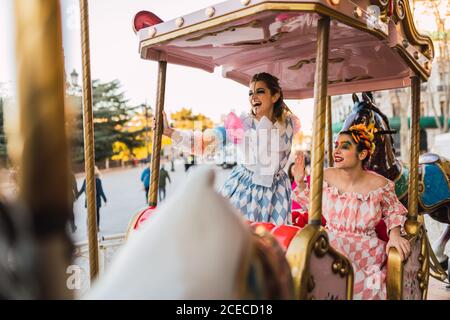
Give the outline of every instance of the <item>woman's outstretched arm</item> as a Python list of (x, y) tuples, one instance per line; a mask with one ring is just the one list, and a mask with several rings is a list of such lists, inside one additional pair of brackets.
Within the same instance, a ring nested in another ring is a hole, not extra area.
[[(208, 129), (203, 132), (190, 130), (177, 130), (170, 127), (165, 112), (163, 112), (163, 135), (164, 135), (172, 139), (174, 147), (186, 153), (199, 156), (214, 153), (223, 141), (220, 141), (225, 137), (221, 137), (219, 132), (212, 129)], [(156, 123), (153, 118), (152, 127), (154, 131), (156, 127)]]

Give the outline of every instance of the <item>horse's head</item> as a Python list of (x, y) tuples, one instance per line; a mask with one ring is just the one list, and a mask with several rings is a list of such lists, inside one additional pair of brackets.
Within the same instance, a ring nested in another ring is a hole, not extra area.
[(361, 102), (358, 97), (355, 93), (352, 96), (354, 104), (351, 114), (347, 117), (343, 125), (342, 131), (348, 130), (352, 126), (356, 124), (362, 124), (368, 125), (371, 123), (375, 123), (375, 116), (374, 112), (371, 107), (372, 103), (371, 95), (363, 92), (363, 99)]
[(396, 177), (397, 159), (396, 161), (395, 154), (394, 143), (391, 134), (396, 132), (391, 130), (388, 119), (373, 103), (373, 97), (371, 92), (364, 92), (362, 95), (362, 100), (360, 101), (357, 95), (353, 94), (354, 107), (351, 113), (346, 119), (342, 128), (343, 131), (348, 130), (351, 126), (362, 123), (366, 125), (373, 124), (376, 129), (375, 138), (374, 142), (376, 147), (374, 154), (372, 154), (367, 164), (367, 168), (376, 172), (386, 177), (391, 179)]

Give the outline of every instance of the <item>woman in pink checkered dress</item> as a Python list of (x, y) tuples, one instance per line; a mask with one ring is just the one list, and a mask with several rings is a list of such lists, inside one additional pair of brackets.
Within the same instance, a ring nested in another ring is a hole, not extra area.
[[(403, 260), (410, 255), (410, 246), (408, 241), (401, 237), (401, 230), (406, 220), (407, 211), (397, 198), (393, 182), (373, 172), (364, 169), (365, 164), (374, 150), (373, 137), (373, 129), (362, 125), (352, 126), (349, 130), (340, 133), (335, 144), (334, 157), (335, 166), (324, 170), (323, 199), (323, 213), (327, 221), (327, 229), (332, 247), (343, 253), (352, 263), (354, 271), (354, 299), (386, 299), (386, 267), (387, 253), (390, 247), (395, 247)], [(293, 193), (293, 199), (307, 207), (309, 200), (309, 190), (303, 181), (304, 175), (304, 155), (298, 155), (294, 169), (297, 185)], [(377, 237), (375, 228), (382, 218), (385, 221), (390, 239), (387, 243)]]

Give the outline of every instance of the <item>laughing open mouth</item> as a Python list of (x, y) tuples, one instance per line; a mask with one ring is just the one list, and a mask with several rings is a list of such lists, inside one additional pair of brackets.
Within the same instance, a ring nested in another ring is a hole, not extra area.
[(343, 158), (339, 156), (335, 156), (334, 158), (334, 162), (337, 163), (342, 162), (344, 159)]
[(261, 105), (261, 102), (252, 102), (252, 109), (255, 114), (256, 112)]

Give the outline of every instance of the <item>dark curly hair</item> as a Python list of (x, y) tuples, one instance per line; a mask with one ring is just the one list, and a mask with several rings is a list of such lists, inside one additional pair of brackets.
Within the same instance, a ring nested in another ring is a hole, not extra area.
[[(271, 74), (265, 72), (254, 74), (250, 82), (255, 82), (260, 81), (264, 82), (270, 91), (272, 96), (279, 92), (280, 96), (279, 99), (274, 103), (274, 107), (273, 114), (275, 121), (279, 121), (283, 120), (285, 115), (291, 112), (284, 102), (283, 91), (279, 84), (279, 79)], [(255, 115), (252, 109), (252, 114)]]
[(292, 168), (295, 164), (295, 162), (293, 162), (289, 165), (288, 170), (288, 176), (291, 183), (291, 184), (293, 183), (295, 178), (294, 177), (292, 173)]

